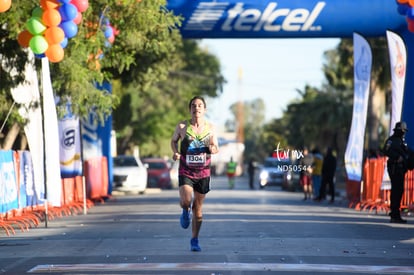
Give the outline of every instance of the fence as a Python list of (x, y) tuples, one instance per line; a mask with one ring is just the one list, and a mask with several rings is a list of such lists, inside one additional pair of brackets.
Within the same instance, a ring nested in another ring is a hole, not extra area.
[[(370, 212), (389, 212), (390, 200), (390, 183), (385, 179), (384, 181), (384, 174), (386, 167), (386, 157), (380, 157), (373, 159), (367, 159), (364, 164), (363, 171), (363, 180), (361, 183), (353, 181), (347, 181), (347, 194), (349, 202), (349, 206), (353, 207), (357, 210), (366, 210)], [(401, 204), (401, 209), (408, 211), (412, 211), (414, 207), (414, 171), (412, 170), (406, 173), (404, 189), (404, 193)]]
[(83, 213), (97, 202), (104, 202), (109, 197), (108, 192), (108, 169), (106, 157), (98, 157), (84, 162), (84, 176), (78, 176), (71, 178), (62, 178), (60, 183), (55, 183), (61, 185), (61, 198), (59, 206), (48, 204), (44, 199), (44, 183), (35, 181), (31, 159), (29, 151), (22, 151), (0, 150), (0, 226), (8, 236), (15, 234), (17, 230), (25, 231), (37, 226), (42, 222), (46, 222), (58, 217)]

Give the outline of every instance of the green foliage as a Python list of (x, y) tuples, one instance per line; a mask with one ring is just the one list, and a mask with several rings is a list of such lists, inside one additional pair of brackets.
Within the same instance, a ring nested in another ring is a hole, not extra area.
[[(141, 85), (141, 77), (129, 71), (122, 74), (120, 80), (114, 87), (114, 93), (121, 97), (120, 106), (113, 112), (114, 129), (118, 132), (118, 151), (123, 152), (130, 151), (134, 145), (139, 145), (141, 155), (165, 156), (171, 154), (170, 143), (171, 136), (178, 121), (185, 119), (189, 116), (188, 111), (188, 101), (196, 94), (213, 97), (217, 95), (224, 81), (220, 73), (220, 64), (216, 57), (199, 48), (197, 40), (184, 40), (181, 44), (177, 44), (177, 53), (165, 64), (164, 69), (167, 75), (160, 76), (158, 80), (151, 85)], [(144, 77), (148, 74), (143, 73)]]
[(344, 146), (342, 142), (346, 137), (350, 123), (352, 111), (352, 93), (349, 91), (337, 91), (333, 90), (323, 91), (306, 86), (305, 91), (301, 92), (303, 98), (295, 103), (290, 104), (284, 117), (287, 121), (286, 126), (286, 135), (290, 145), (296, 148), (302, 148), (306, 146), (311, 148), (315, 147), (324, 148), (328, 146), (335, 148)]
[[(69, 40), (68, 45), (65, 49), (65, 57), (63, 61), (51, 65), (51, 75), (55, 93), (63, 98), (71, 98), (73, 105), (74, 112), (84, 116), (93, 108), (104, 116), (110, 113), (111, 109), (116, 106), (117, 102), (113, 96), (103, 93), (96, 89), (94, 83), (109, 81), (128, 70), (133, 66), (140, 69), (134, 72), (140, 74), (141, 85), (145, 86), (153, 83), (161, 76), (166, 75), (165, 60), (170, 58), (174, 54), (176, 45), (181, 40), (176, 27), (180, 24), (180, 19), (164, 9), (165, 1), (161, 0), (144, 1), (128, 0), (121, 1), (113, 0), (100, 1), (91, 0), (87, 11), (83, 13), (83, 21), (79, 26), (77, 35)], [(14, 1), (11, 9), (0, 17), (1, 34), (0, 53), (2, 57), (2, 67), (17, 69), (17, 75), (13, 78), (7, 70), (0, 70), (2, 83), (1, 88), (1, 96), (7, 97), (10, 89), (15, 86), (23, 80), (22, 70), (26, 61), (26, 56), (17, 42), (17, 35), (25, 29), (24, 23), (31, 17), (32, 10), (39, 5), (39, 1), (28, 1)], [(105, 17), (109, 19), (110, 24), (120, 31), (113, 45), (109, 45), (105, 38), (102, 30), (105, 26), (106, 21)], [(141, 60), (136, 58), (142, 56)]]
[[(221, 78), (219, 62), (207, 53), (201, 51), (195, 42), (183, 43), (178, 30), (181, 19), (165, 9), (166, 0), (148, 0), (144, 1), (130, 0), (90, 0), (88, 10), (82, 14), (83, 20), (78, 26), (78, 34), (69, 40), (68, 46), (64, 49), (65, 57), (61, 62), (50, 64), (54, 92), (61, 98), (62, 105), (71, 99), (73, 112), (81, 116), (86, 116), (93, 109), (101, 121), (115, 110), (114, 116), (119, 136), (123, 137), (129, 145), (153, 142), (151, 135), (163, 138), (172, 130), (165, 125), (185, 113), (187, 101), (194, 90), (202, 94), (214, 96), (224, 80)], [(1, 62), (0, 78), (1, 82), (0, 91), (0, 118), (3, 119), (12, 101), (9, 90), (24, 80), (23, 70), (28, 57), (17, 41), (18, 34), (25, 29), (25, 23), (31, 16), (32, 10), (39, 5), (39, 1), (14, 0), (11, 9), (0, 16), (0, 52)], [(108, 22), (119, 31), (112, 45), (107, 42), (102, 31)], [(113, 93), (102, 92), (95, 87), (104, 82), (114, 83)], [(17, 107), (10, 117), (10, 125), (18, 120)], [(17, 73), (11, 75), (11, 69)], [(186, 101), (181, 104), (181, 97)], [(58, 107), (59, 114), (63, 108)]]
[[(276, 119), (265, 125), (261, 137), (256, 142), (263, 144), (264, 152), (275, 147), (274, 143), (285, 141), (287, 145), (296, 149), (300, 149), (306, 146), (310, 148), (317, 147), (323, 149), (329, 146), (334, 148), (338, 153), (339, 158), (343, 156), (346, 146), (352, 119), (353, 97), (354, 92), (353, 81), (353, 45), (351, 39), (342, 39), (336, 48), (325, 52), (323, 70), (327, 82), (320, 88), (305, 86), (304, 90), (297, 90), (301, 97), (287, 106), (282, 118)], [(389, 62), (385, 38), (370, 39), (373, 56), (371, 89), (382, 89), (383, 93), (371, 92), (373, 96), (385, 97), (390, 85)], [(381, 116), (376, 115), (368, 115), (367, 125), (374, 125), (373, 129), (368, 129), (368, 135), (372, 134), (372, 131), (379, 131)], [(370, 144), (376, 144), (370, 139), (367, 147), (371, 147)], [(373, 108), (371, 108), (372, 113), (378, 111)]]

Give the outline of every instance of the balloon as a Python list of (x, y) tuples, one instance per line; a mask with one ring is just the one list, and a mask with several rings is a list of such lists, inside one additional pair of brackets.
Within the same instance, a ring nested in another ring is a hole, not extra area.
[(68, 38), (64, 37), (63, 41), (60, 43), (60, 44), (62, 48), (66, 48), (66, 47), (68, 44)]
[(105, 38), (110, 38), (108, 37), (114, 36), (114, 32), (111, 26), (105, 26), (104, 33)]
[(64, 51), (60, 44), (51, 44), (45, 52), (46, 57), (48, 57), (49, 61), (54, 63), (59, 62), (63, 59), (64, 55)]
[(70, 21), (76, 18), (78, 11), (76, 7), (72, 4), (68, 3), (70, 4), (63, 4), (63, 5), (59, 7), (59, 13), (61, 14), (63, 22), (64, 21)]
[(71, 2), (71, 0), (60, 0), (60, 3), (66, 4)]
[(39, 6), (35, 7), (32, 11), (32, 17), (42, 18), (42, 17), (44, 10)]
[(58, 44), (62, 42), (63, 41), (65, 37), (65, 33), (64, 32), (61, 28), (56, 26), (51, 26), (53, 27), (49, 27), (45, 32), (44, 35), (46, 39), (49, 44)]
[(43, 23), (47, 26), (57, 26), (61, 23), (62, 19), (61, 14), (55, 9), (47, 9), (43, 12), (42, 19)]
[(112, 36), (108, 37), (108, 43), (109, 41), (112, 45), (114, 43), (115, 37), (113, 34)]
[(30, 47), (35, 54), (40, 54), (44, 53), (47, 49), (48, 48), (48, 44), (45, 38), (41, 35), (36, 35), (32, 37), (29, 43)]
[(44, 26), (40, 19), (40, 18), (35, 17), (31, 17), (26, 23), (26, 26), (29, 32), (34, 35), (40, 34), (46, 30), (46, 26)]
[(408, 4), (412, 7), (414, 7), (414, 0), (408, 0)]
[(77, 12), (77, 16), (72, 20), (74, 23), (78, 25), (79, 24), (83, 21), (82, 20), (83, 17), (81, 12)]
[(49, 9), (55, 9), (59, 7), (60, 3), (56, 0), (40, 0), (40, 4), (41, 6), (44, 10)]
[(0, 0), (0, 12), (4, 12), (10, 9), (11, 5), (11, 0)]
[(79, 12), (83, 12), (86, 11), (89, 5), (88, 0), (73, 0), (70, 2), (74, 5), (75, 5)]
[(77, 34), (78, 30), (78, 28), (76, 24), (72, 21), (65, 21), (61, 22), (60, 26), (63, 30), (67, 38), (71, 38), (75, 36)]
[(104, 43), (104, 45), (106, 48), (110, 48), (112, 45), (110, 41), (106, 40)]
[(114, 33), (115, 36), (119, 35), (120, 31), (116, 28), (117, 27), (111, 26), (114, 32)]
[(28, 30), (24, 30), (18, 34), (17, 40), (20, 46), (24, 47), (25, 48), (29, 47), (29, 44), (30, 40), (33, 36)]

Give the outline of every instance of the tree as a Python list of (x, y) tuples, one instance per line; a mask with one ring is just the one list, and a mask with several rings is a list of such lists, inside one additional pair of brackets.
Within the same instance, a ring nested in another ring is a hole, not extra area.
[[(51, 72), (54, 90), (62, 99), (61, 103), (66, 104), (65, 100), (71, 98), (73, 112), (85, 117), (93, 108), (102, 121), (119, 104), (116, 95), (105, 93), (96, 88), (96, 83), (110, 82), (116, 79), (128, 80), (127, 76), (135, 75), (134, 81), (142, 87), (149, 87), (168, 76), (170, 66), (179, 58), (176, 53), (181, 43), (181, 37), (178, 31), (181, 19), (165, 9), (166, 0), (150, 0), (146, 1), (128, 0), (121, 1), (113, 0), (98, 1), (91, 0), (87, 11), (83, 13), (83, 20), (75, 37), (71, 38), (65, 50), (65, 57), (62, 62), (51, 64)], [(0, 88), (1, 120), (6, 119), (2, 115), (13, 105), (9, 90), (24, 80), (23, 69), (27, 59), (25, 51), (17, 42), (18, 34), (25, 29), (25, 23), (32, 15), (32, 10), (40, 4), (32, 1), (14, 0), (11, 9), (0, 17), (0, 51), (1, 63), (0, 77), (2, 84)], [(113, 44), (109, 44), (103, 33), (109, 24), (114, 26), (119, 32)], [(14, 108), (5, 129), (9, 129), (15, 123), (22, 125), (23, 121), (18, 121), (17, 108)]]
[[(175, 126), (179, 119), (185, 119), (188, 115), (188, 100), (196, 94), (205, 96), (216, 97), (221, 90), (224, 80), (220, 72), (220, 64), (218, 59), (207, 51), (199, 47), (198, 42), (194, 40), (184, 40), (182, 44), (178, 49), (175, 58), (176, 62), (171, 63), (168, 68), (168, 77), (159, 80), (152, 85), (143, 86), (139, 84), (139, 80), (134, 80), (134, 75), (129, 75), (130, 72), (126, 72), (122, 75), (121, 82), (116, 89), (121, 99), (121, 104), (114, 112), (114, 128), (117, 132), (119, 152), (129, 151), (133, 146), (140, 145), (140, 154), (161, 156), (169, 155), (171, 150), (169, 144)], [(125, 77), (131, 82), (123, 81)]]
[[(367, 147), (372, 148), (378, 148), (380, 144), (386, 135), (385, 127), (382, 122), (384, 113), (387, 113), (386, 104), (386, 98), (390, 91), (390, 78), (389, 61), (385, 37), (368, 39), (373, 55), (369, 98), (367, 120)], [(353, 91), (353, 45), (351, 39), (342, 39), (337, 48), (327, 52), (326, 55), (328, 62), (324, 64), (324, 72), (329, 86), (337, 90)]]
[[(325, 61), (323, 69), (327, 82), (320, 88), (305, 87), (304, 91), (298, 91), (303, 97), (297, 102), (289, 105), (284, 117), (289, 121), (288, 125), (294, 125), (298, 127), (289, 127), (288, 138), (290, 144), (297, 146), (304, 144), (311, 146), (330, 146), (336, 149), (341, 157), (344, 153), (351, 124), (354, 88), (353, 53), (352, 39), (342, 39), (336, 48), (325, 52)], [(383, 37), (369, 40), (373, 50), (373, 59), (371, 83), (371, 97), (369, 101), (369, 112), (367, 122), (368, 147), (377, 148), (380, 130), (380, 123), (385, 110), (385, 96), (384, 89), (389, 85), (388, 68), (384, 51), (385, 47)]]

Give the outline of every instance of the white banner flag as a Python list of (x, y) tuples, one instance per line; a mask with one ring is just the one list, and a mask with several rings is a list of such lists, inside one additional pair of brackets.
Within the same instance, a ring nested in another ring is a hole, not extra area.
[(59, 121), (60, 154), (60, 158), (61, 178), (69, 178), (82, 175), (81, 143), (80, 129), (80, 125), (79, 118), (71, 112), (71, 103), (68, 102), (66, 105), (66, 111), (64, 116)]
[(42, 58), (42, 75), (43, 97), (44, 123), (45, 154), (47, 198), (49, 203), (55, 206), (61, 206), (62, 187), (60, 173), (59, 139), (58, 124), (55, 101), (53, 93), (50, 75), (49, 62), (48, 58)]
[(406, 62), (407, 56), (405, 44), (400, 36), (390, 31), (386, 31), (389, 51), (391, 71), (392, 89), (392, 105), (390, 125), (390, 134), (392, 134), (392, 130), (396, 122), (401, 120), (403, 98), (406, 73)]
[(367, 114), (369, 93), (371, 76), (372, 58), (371, 48), (367, 41), (363, 37), (358, 34), (354, 33), (353, 37), (354, 53), (354, 98), (352, 122), (345, 155), (345, 166), (348, 179), (355, 181), (361, 181), (362, 175), (364, 140)]
[[(391, 115), (389, 131), (390, 136), (393, 132), (393, 129), (396, 123), (401, 120), (403, 101), (404, 90), (406, 75), (406, 71), (407, 53), (406, 48), (404, 42), (400, 36), (390, 31), (386, 32), (389, 51), (390, 63), (391, 70), (392, 91), (391, 104)], [(385, 166), (384, 170), (384, 174), (381, 189), (386, 190), (391, 190), (391, 184), (387, 169)]]
[(28, 61), (25, 68), (25, 81), (15, 88), (11, 90), (11, 92), (14, 101), (20, 104), (19, 113), (27, 122), (24, 127), (25, 134), (27, 138), (28, 143), (32, 160), (33, 174), (34, 179), (33, 181), (35, 194), (32, 195), (36, 197), (32, 200), (34, 204), (40, 203), (44, 200), (45, 196), (44, 169), (43, 135), (42, 115), (40, 103), (40, 96), (38, 79), (34, 61), (35, 57), (32, 51), (28, 51)]

